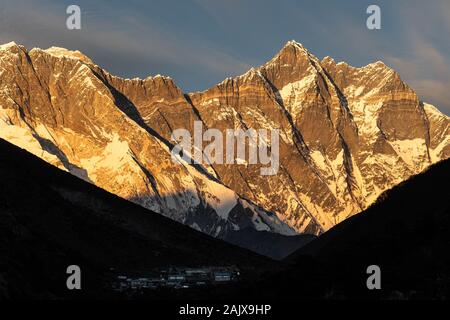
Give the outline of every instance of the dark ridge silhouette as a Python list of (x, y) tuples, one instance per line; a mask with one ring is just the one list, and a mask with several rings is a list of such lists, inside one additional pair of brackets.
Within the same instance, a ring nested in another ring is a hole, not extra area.
[[(424, 172), (383, 193), (373, 205), (363, 212), (346, 220), (292, 254), (284, 261), (291, 265), (259, 284), (254, 294), (293, 299), (300, 298), (327, 298), (334, 299), (345, 298), (368, 299), (450, 299), (450, 190), (448, 184), (450, 180), (450, 159), (434, 165)], [(369, 275), (365, 272), (370, 265), (378, 265), (381, 269), (381, 290), (368, 290), (366, 284)]]
[[(112, 267), (125, 271), (144, 271), (153, 267), (173, 265), (191, 266), (210, 265), (235, 265), (244, 270), (249, 269), (256, 273), (267, 268), (272, 268), (276, 263), (269, 259), (211, 237), (122, 199), (54, 167), (29, 153), (0, 139), (0, 298), (57, 298), (61, 297), (82, 298), (88, 297), (101, 298), (108, 294), (103, 287), (104, 272)], [(82, 291), (73, 293), (66, 289), (66, 268), (71, 264), (79, 265), (83, 271)]]

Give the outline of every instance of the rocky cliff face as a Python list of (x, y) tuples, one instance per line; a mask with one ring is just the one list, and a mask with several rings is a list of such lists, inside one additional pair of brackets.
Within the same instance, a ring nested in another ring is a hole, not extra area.
[[(170, 78), (161, 76), (130, 80), (113, 76), (79, 52), (58, 48), (28, 50), (13, 43), (0, 46), (0, 137), (37, 155), (54, 165), (122, 197), (214, 236), (223, 237), (231, 231), (251, 228), (289, 235), (301, 232), (319, 234), (371, 204), (381, 192), (421, 171), (434, 162), (450, 157), (450, 119), (435, 108), (420, 101), (414, 91), (404, 83), (396, 72), (379, 61), (358, 69), (326, 58), (320, 61), (299, 44), (291, 40), (270, 62), (235, 78), (229, 78), (207, 91), (184, 94)], [(280, 130), (280, 168), (277, 175), (260, 176), (260, 165), (231, 164), (194, 165), (173, 163), (170, 151), (174, 143), (171, 139), (172, 130), (183, 128), (193, 131), (194, 121), (201, 121), (204, 127), (224, 130), (233, 128), (276, 129)]]

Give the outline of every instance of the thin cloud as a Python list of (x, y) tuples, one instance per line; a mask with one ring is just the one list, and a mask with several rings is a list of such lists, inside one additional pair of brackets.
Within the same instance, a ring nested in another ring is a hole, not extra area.
[[(188, 37), (152, 22), (147, 17), (126, 15), (117, 19), (100, 18), (99, 13), (94, 10), (86, 10), (88, 14), (84, 20), (84, 7), (82, 7), (82, 29), (78, 31), (68, 31), (65, 27), (66, 16), (64, 7), (59, 7), (18, 2), (18, 3), (5, 3), (2, 8), (2, 15), (10, 17), (1, 23), (0, 42), (16, 41), (29, 47), (58, 45), (80, 50), (88, 54), (128, 56), (129, 61), (121, 61), (122, 68), (126, 68), (123, 64), (132, 64), (137, 61), (146, 61), (153, 65), (168, 65), (190, 69), (197, 68), (216, 75), (227, 73), (231, 75), (242, 73), (250, 68), (249, 64), (218, 48), (215, 44), (200, 38)], [(132, 70), (137, 66), (130, 66)], [(159, 69), (154, 73), (160, 73)]]
[(415, 32), (410, 35), (411, 43), (411, 48), (408, 57), (389, 56), (385, 58), (418, 93), (421, 99), (432, 103), (446, 113), (450, 115), (450, 60), (436, 48)]

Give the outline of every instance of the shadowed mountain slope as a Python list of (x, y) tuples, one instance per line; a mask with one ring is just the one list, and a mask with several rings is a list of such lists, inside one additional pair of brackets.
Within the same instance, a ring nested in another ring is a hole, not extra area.
[(0, 298), (11, 297), (60, 297), (70, 295), (65, 286), (67, 266), (73, 264), (81, 266), (83, 278), (82, 296), (96, 296), (101, 290), (101, 277), (104, 271), (111, 267), (127, 270), (147, 270), (151, 267), (173, 265), (236, 265), (242, 268), (269, 267), (274, 265), (273, 261), (208, 236), (120, 198), (54, 167), (42, 160), (0, 139)]
[[(414, 177), (384, 193), (373, 205), (363, 212), (346, 220), (303, 247), (284, 260), (290, 265), (251, 289), (249, 295), (260, 297), (291, 299), (304, 298), (329, 298), (333, 299), (346, 298), (366, 299), (370, 298), (395, 299), (412, 299), (419, 298), (446, 299), (450, 298), (450, 192), (448, 186), (450, 179), (450, 161), (446, 160), (432, 166), (425, 172)], [(378, 265), (381, 270), (381, 290), (367, 290), (366, 281), (369, 276), (366, 272), (369, 265)]]

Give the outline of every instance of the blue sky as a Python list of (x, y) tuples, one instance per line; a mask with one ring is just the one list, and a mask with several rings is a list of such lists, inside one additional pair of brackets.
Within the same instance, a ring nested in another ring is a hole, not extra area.
[[(35, 46), (45, 48), (55, 45), (82, 51), (89, 56), (98, 64), (114, 74), (130, 78), (161, 74), (171, 76), (182, 89), (187, 92), (206, 89), (227, 77), (243, 73), (251, 67), (260, 65), (268, 60), (289, 40), (294, 39), (300, 42), (319, 58), (329, 55), (337, 61), (345, 61), (355, 66), (361, 66), (380, 59), (397, 70), (405, 81), (417, 91), (423, 100), (434, 104), (450, 115), (450, 0), (421, 1), (417, 0), (376, 1), (356, 0), (343, 1), (313, 0), (298, 1), (290, 0), (273, 1), (261, 0), (189, 0), (178, 1), (162, 0), (94, 1), (2, 0), (0, 4), (0, 44), (12, 41), (25, 45), (29, 49)], [(67, 16), (66, 7), (71, 4), (80, 5), (82, 12), (82, 30), (67, 30), (65, 23)], [(367, 30), (366, 25), (366, 8), (372, 3), (381, 7), (382, 30)]]

